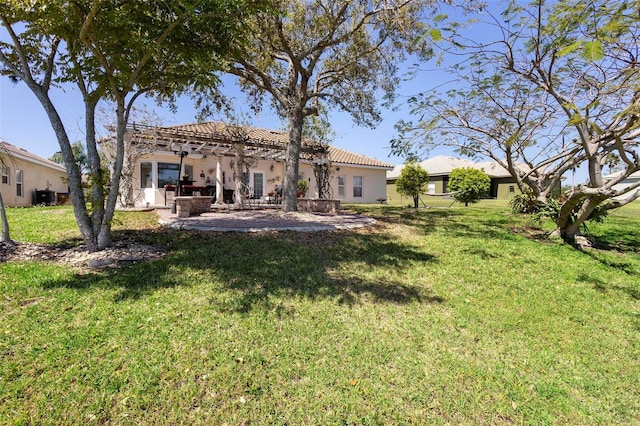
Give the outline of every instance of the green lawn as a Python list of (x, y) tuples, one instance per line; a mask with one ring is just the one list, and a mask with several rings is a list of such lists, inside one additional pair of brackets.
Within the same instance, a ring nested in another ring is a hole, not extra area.
[[(605, 224), (590, 227), (601, 249), (581, 251), (541, 238), (524, 217), (511, 215), (504, 204), (486, 201), (474, 206), (417, 210), (388, 206), (351, 206), (379, 220), (375, 227), (349, 232), (316, 233), (209, 234), (163, 230), (156, 227), (154, 213), (119, 213), (115, 226), (116, 234), (166, 246), (168, 254), (164, 259), (112, 272), (80, 274), (61, 266), (30, 263), (0, 263), (0, 424), (479, 424), (640, 424), (640, 207), (637, 203), (613, 213)], [(21, 241), (74, 243), (78, 235), (72, 213), (66, 208), (9, 209), (13, 237)]]

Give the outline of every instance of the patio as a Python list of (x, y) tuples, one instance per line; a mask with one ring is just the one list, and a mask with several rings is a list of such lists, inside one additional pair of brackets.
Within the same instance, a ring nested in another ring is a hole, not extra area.
[(221, 210), (203, 213), (197, 216), (183, 217), (178, 217), (166, 209), (158, 209), (159, 223), (169, 228), (178, 229), (220, 232), (249, 232), (282, 231), (312, 232), (351, 229), (369, 226), (375, 224), (375, 219), (360, 215), (343, 213), (337, 214), (289, 212), (273, 209), (245, 210)]

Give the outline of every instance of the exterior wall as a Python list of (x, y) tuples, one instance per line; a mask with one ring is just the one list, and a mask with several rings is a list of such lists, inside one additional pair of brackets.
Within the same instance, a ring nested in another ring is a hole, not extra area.
[(491, 191), (490, 196), (499, 200), (511, 200), (514, 195), (521, 193), (514, 179), (512, 178), (493, 178), (491, 181)]
[[(377, 203), (379, 198), (386, 198), (386, 169), (373, 167), (336, 165), (332, 169), (331, 187), (334, 199), (339, 200), (343, 203)], [(179, 157), (172, 153), (165, 153), (159, 152), (141, 157), (136, 163), (133, 176), (134, 196), (137, 205), (144, 206), (147, 202), (151, 206), (161, 206), (165, 204), (164, 188), (158, 186), (158, 163), (164, 163), (179, 164)], [(256, 197), (265, 196), (283, 184), (285, 163), (281, 161), (259, 160), (249, 170), (250, 177), (249, 186), (256, 191)], [(215, 186), (216, 174), (217, 156), (207, 156), (201, 159), (184, 158), (182, 175), (186, 169), (186, 165), (192, 166), (193, 174), (190, 178), (195, 186)], [(316, 198), (318, 193), (312, 164), (300, 163), (299, 174), (310, 183), (307, 198)], [(235, 190), (235, 185), (231, 163), (233, 157), (220, 157), (220, 165), (224, 175), (224, 181), (223, 188), (227, 190)], [(151, 188), (141, 188), (141, 166), (143, 162), (150, 163), (152, 167), (150, 176)], [(362, 177), (362, 196), (354, 196), (354, 176)], [(339, 196), (338, 183), (338, 176), (343, 176), (345, 180), (344, 196)], [(261, 173), (263, 186), (261, 193), (257, 181)]]
[[(180, 157), (172, 153), (160, 152), (145, 155), (136, 162), (134, 169), (133, 180), (134, 196), (136, 205), (144, 205), (148, 202), (150, 206), (160, 206), (165, 204), (165, 193), (164, 186), (158, 187), (158, 163), (180, 164)], [(181, 177), (190, 167), (193, 171), (189, 178), (197, 186), (210, 186), (211, 195), (215, 195), (213, 188), (216, 184), (216, 169), (219, 159), (211, 154), (201, 159), (184, 157)], [(256, 174), (262, 174), (263, 180), (263, 186), (262, 195), (267, 195), (270, 191), (274, 191), (277, 185), (281, 185), (284, 177), (284, 162), (260, 160), (249, 169), (249, 187), (254, 188), (255, 184)], [(220, 157), (220, 167), (223, 173), (223, 188), (227, 190), (235, 190), (235, 183), (233, 179), (233, 170), (231, 164), (233, 157)], [(141, 162), (151, 163), (151, 174), (150, 178), (151, 188), (140, 188), (141, 180)]]
[[(388, 179), (387, 184), (387, 196), (389, 204), (413, 205), (413, 198), (401, 195), (397, 192), (395, 180)], [(431, 188), (433, 194), (441, 194), (445, 192), (448, 181), (448, 176), (429, 176), (429, 184), (434, 185), (432, 186), (427, 185), (427, 188), (425, 192), (429, 192)]]
[(397, 192), (395, 180), (387, 180), (386, 190), (387, 198), (387, 204), (404, 204), (408, 202), (409, 198), (402, 195)]
[[(62, 180), (67, 178), (67, 172), (19, 158), (13, 157), (10, 152), (3, 160), (5, 166), (9, 168), (9, 182), (5, 184), (0, 180), (0, 190), (5, 205), (11, 207), (22, 207), (35, 204), (35, 190), (49, 190), (59, 193), (68, 193), (68, 185)], [(22, 170), (23, 196), (17, 196), (16, 170)]]
[[(136, 205), (144, 205), (148, 202), (150, 206), (161, 206), (165, 204), (165, 191), (163, 186), (159, 188), (158, 181), (158, 163), (169, 163), (179, 165), (180, 157), (172, 153), (155, 153), (144, 155), (135, 163), (133, 180), (134, 196)], [(284, 177), (284, 162), (277, 162), (265, 160), (259, 160), (249, 170), (249, 186), (258, 191), (256, 174), (262, 174), (263, 186), (261, 194), (255, 194), (259, 197), (275, 190), (276, 186), (282, 185), (282, 181)], [(187, 157), (183, 158), (183, 168), (179, 175), (182, 176), (190, 165), (193, 171), (189, 178), (195, 186), (210, 186), (212, 195), (216, 194), (213, 189), (216, 184), (216, 170), (219, 158), (215, 156), (209, 155), (201, 159)], [(219, 157), (220, 164), (223, 174), (223, 189), (236, 191), (231, 162), (234, 157)], [(151, 188), (141, 188), (141, 166), (143, 162), (151, 163), (151, 173), (150, 178)]]
[[(342, 203), (366, 203), (371, 204), (380, 202), (377, 199), (387, 198), (386, 185), (386, 173), (387, 169), (362, 166), (342, 165), (342, 164), (332, 166), (332, 174), (330, 182), (333, 198), (338, 200)], [(300, 168), (300, 172), (309, 183), (309, 190), (307, 194), (307, 198), (316, 198), (318, 194), (317, 187), (313, 170), (312, 165), (301, 163)], [(354, 177), (362, 177), (362, 195), (358, 196), (354, 194)], [(344, 177), (344, 195), (340, 195), (338, 182), (340, 177)]]

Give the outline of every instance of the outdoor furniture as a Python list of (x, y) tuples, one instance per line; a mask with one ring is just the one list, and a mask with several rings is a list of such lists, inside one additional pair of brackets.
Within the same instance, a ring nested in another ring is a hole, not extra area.
[[(206, 187), (202, 186), (194, 185), (188, 184), (190, 185), (183, 185), (181, 182), (180, 189), (181, 193), (180, 196), (188, 196), (195, 195), (194, 192), (198, 192), (201, 195), (206, 193)], [(175, 193), (176, 189), (176, 185), (165, 185), (165, 191), (172, 191)]]

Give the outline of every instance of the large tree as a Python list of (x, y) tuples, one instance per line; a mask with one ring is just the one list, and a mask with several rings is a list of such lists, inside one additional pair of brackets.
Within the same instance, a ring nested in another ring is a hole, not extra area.
[[(587, 171), (587, 182), (573, 186), (563, 195), (556, 230), (566, 241), (573, 242), (581, 226), (595, 212), (619, 207), (640, 197), (640, 183), (622, 189), (616, 185), (640, 168), (638, 141), (640, 134), (640, 30), (639, 1), (553, 1), (538, 0), (528, 3), (508, 2), (500, 14), (485, 13), (473, 25), (473, 31), (448, 33), (432, 30), (431, 34), (441, 37), (445, 50), (463, 58), (449, 69), (457, 78), (457, 87), (441, 97), (430, 93), (413, 98), (413, 111), (420, 118), (416, 121), (399, 123), (404, 135), (393, 143), (398, 152), (439, 144), (447, 144), (466, 154), (491, 157), (509, 170), (522, 189), (528, 187), (540, 201), (546, 201), (564, 173), (581, 166)], [(613, 156), (619, 158), (622, 172), (607, 179), (602, 172)]]
[[(217, 80), (213, 71), (219, 68), (224, 55), (233, 47), (236, 52), (242, 46), (246, 20), (263, 6), (261, 0), (188, 0), (177, 2), (139, 2), (104, 0), (63, 1), (59, 0), (7, 1), (0, 6), (0, 19), (8, 37), (0, 43), (0, 72), (27, 85), (43, 106), (57, 137), (68, 173), (71, 198), (79, 228), (89, 250), (99, 250), (111, 244), (111, 224), (116, 204), (123, 162), (125, 129), (131, 109), (140, 96), (153, 96), (170, 100), (177, 94), (191, 89), (215, 91)], [(84, 105), (84, 134), (92, 186), (88, 200), (82, 190), (82, 176), (57, 105), (52, 100), (51, 91), (61, 84), (73, 85), (81, 93)], [(103, 174), (96, 142), (96, 106), (102, 98), (111, 101), (115, 107), (116, 154), (111, 176), (109, 192), (105, 195), (104, 186), (107, 179)]]
[(374, 127), (380, 120), (378, 101), (380, 96), (391, 98), (398, 83), (398, 64), (402, 61), (411, 41), (424, 29), (422, 23), (426, 0), (366, 0), (355, 2), (347, 0), (293, 0), (288, 2), (273, 0), (274, 5), (282, 9), (280, 14), (259, 14), (255, 17), (251, 34), (252, 52), (237, 52), (228, 68), (228, 72), (238, 77), (242, 88), (249, 94), (254, 107), (259, 108), (266, 93), (270, 96), (273, 108), (286, 120), (289, 137), (286, 154), (283, 205), (284, 210), (297, 210), (296, 185), (305, 117), (317, 115), (322, 106), (348, 111), (358, 125)]

